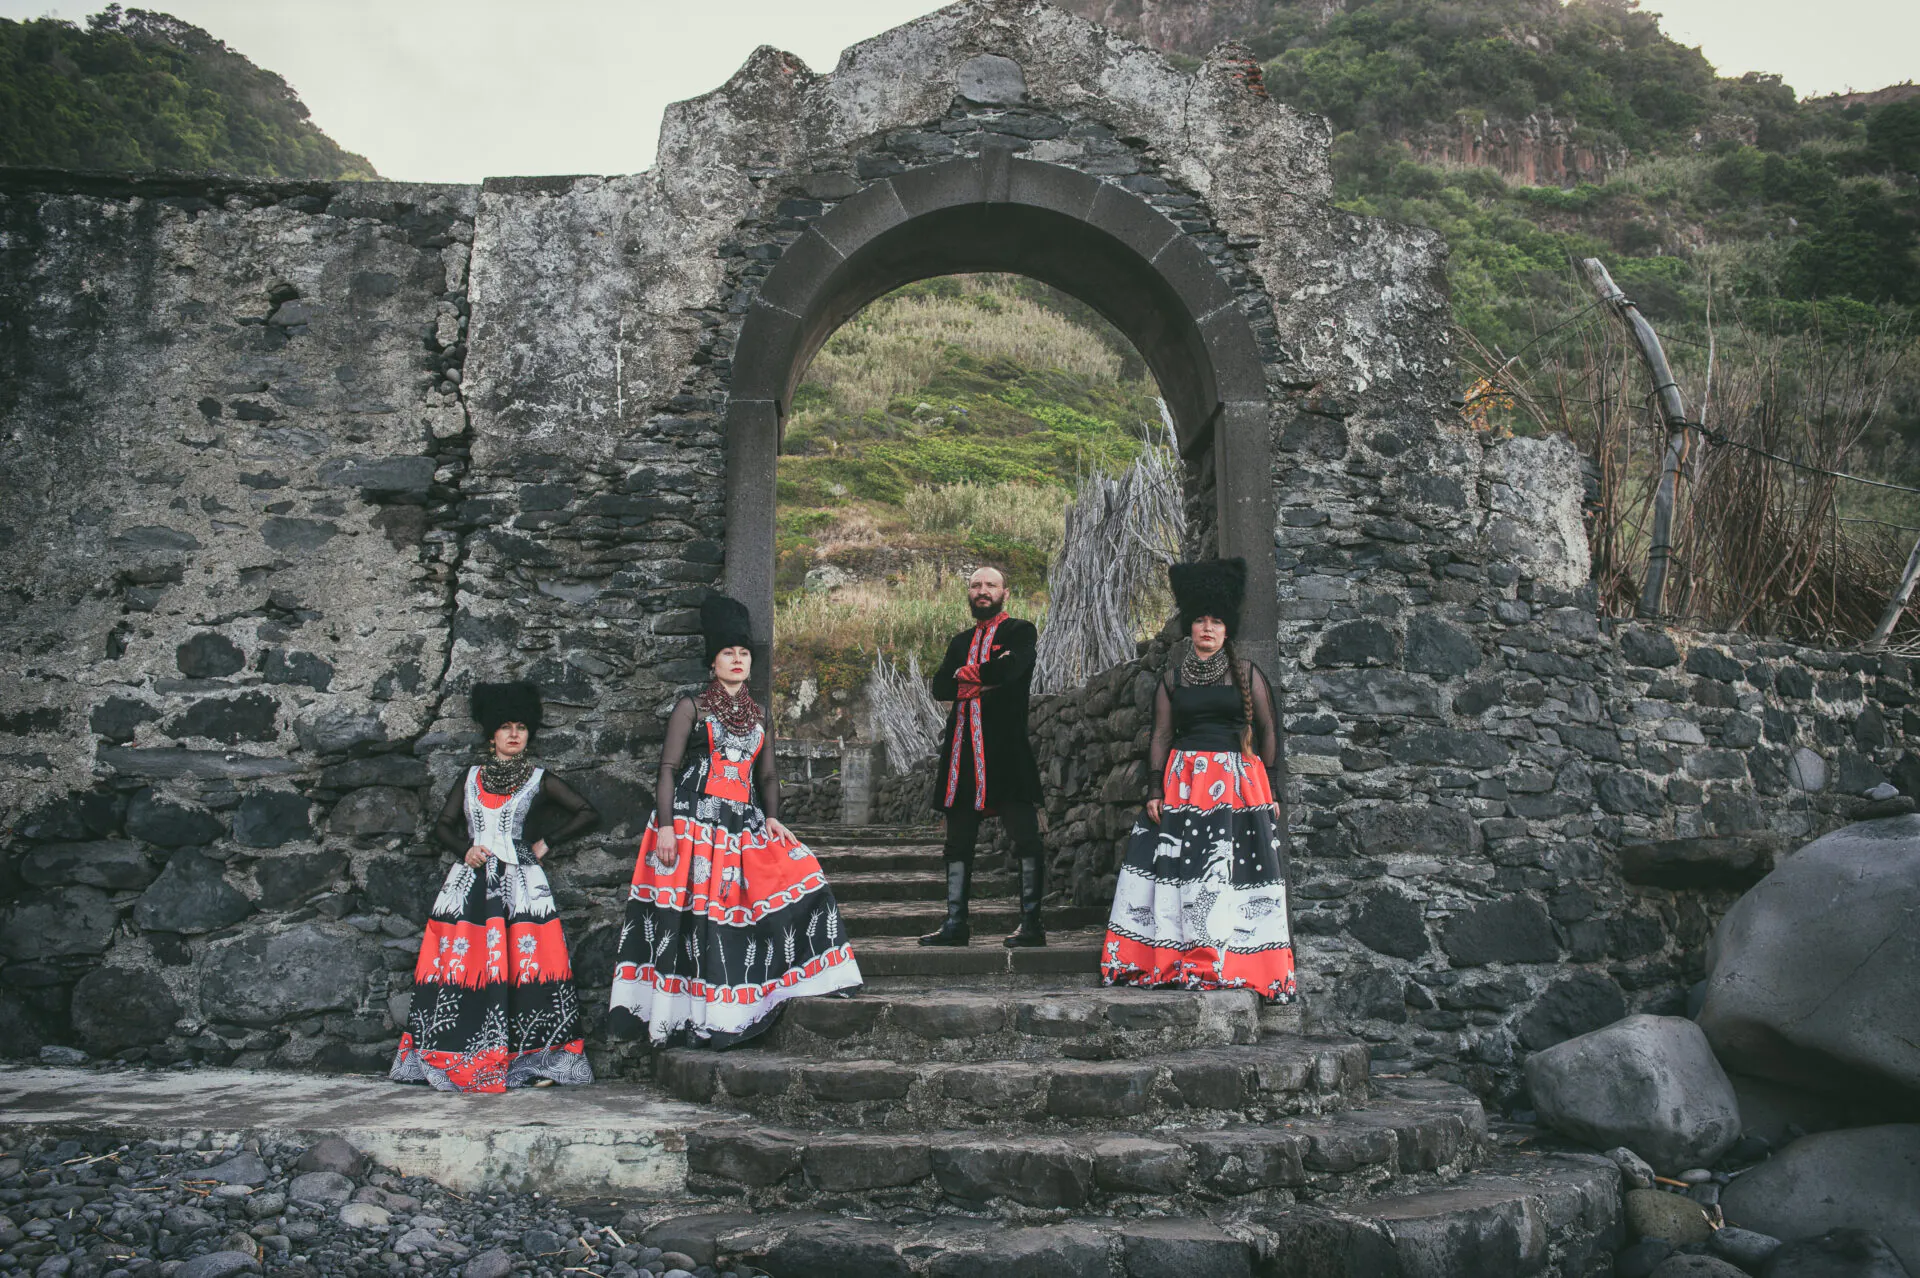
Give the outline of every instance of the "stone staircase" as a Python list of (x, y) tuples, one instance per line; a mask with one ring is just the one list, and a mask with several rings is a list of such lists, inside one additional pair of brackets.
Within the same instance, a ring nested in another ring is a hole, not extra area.
[(715, 1210), (656, 1223), (646, 1241), (699, 1257), (744, 1259), (782, 1278), (834, 1275), (1045, 1276), (1269, 1275), (1273, 1278), (1491, 1278), (1611, 1274), (1620, 1218), (1617, 1169), (1604, 1160), (1500, 1150), (1472, 1093), (1437, 1079), (1370, 1078), (1365, 1043), (1301, 1032), (1295, 1009), (1264, 1008), (1251, 992), (1101, 989), (1096, 975), (1101, 911), (1049, 911), (1055, 942), (1043, 950), (1005, 951), (998, 939), (1016, 923), (1011, 875), (984, 858), (977, 868), (972, 947), (922, 950), (912, 936), (938, 925), (945, 886), (934, 832), (827, 827), (801, 832), (826, 865), (869, 985), (857, 998), (800, 1001), (756, 1046), (727, 1054), (672, 1049), (659, 1057), (656, 1079), (674, 1098), (713, 1107), (716, 1120), (688, 1134), (688, 1189), (715, 1200)]

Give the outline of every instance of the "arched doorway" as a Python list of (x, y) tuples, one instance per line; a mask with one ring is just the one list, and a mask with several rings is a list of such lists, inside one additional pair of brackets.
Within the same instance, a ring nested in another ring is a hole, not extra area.
[[(1215, 541), (1221, 555), (1245, 555), (1249, 569), (1245, 651), (1271, 672), (1277, 655), (1268, 393), (1261, 354), (1232, 289), (1186, 232), (1139, 197), (1074, 169), (1018, 158), (1002, 147), (989, 147), (976, 156), (934, 164), (873, 182), (827, 211), (782, 253), (746, 314), (735, 351), (727, 416), (727, 589), (749, 606), (759, 645), (770, 644), (774, 600), (775, 462), (792, 393), (813, 356), (834, 330), (882, 293), (921, 278), (961, 272), (1004, 272), (1032, 276), (1078, 297), (1099, 311), (1133, 343), (1160, 384), (1185, 458), (1213, 476)], [(762, 661), (755, 681), (763, 695), (769, 672)]]

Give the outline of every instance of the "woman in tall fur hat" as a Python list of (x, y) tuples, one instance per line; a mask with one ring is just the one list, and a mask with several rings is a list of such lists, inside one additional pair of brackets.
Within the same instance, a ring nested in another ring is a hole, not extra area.
[(655, 813), (641, 841), (618, 947), (611, 997), (611, 1028), (623, 1036), (712, 1048), (732, 1047), (769, 1029), (786, 1000), (853, 990), (862, 982), (839, 912), (816, 857), (780, 823), (778, 779), (768, 718), (746, 689), (753, 662), (747, 609), (735, 600), (715, 594), (702, 605), (701, 616), (710, 681), (696, 697), (681, 697), (671, 716), (658, 777)]
[(1278, 736), (1271, 692), (1263, 672), (1234, 652), (1247, 575), (1242, 558), (1173, 565), (1169, 573), (1183, 635), (1156, 695), (1145, 814), (1135, 825), (1118, 882), (1102, 953), (1104, 983), (1196, 989), (1251, 988), (1270, 1001), (1291, 1001), (1295, 991), (1280, 818)]
[(442, 1090), (499, 1092), (509, 1087), (590, 1082), (566, 940), (542, 862), (553, 845), (591, 829), (598, 817), (590, 804), (552, 772), (533, 763), (529, 747), (543, 717), (538, 690), (528, 683), (480, 683), (472, 691), (469, 707), (487, 742), (481, 763), (465, 769), (443, 806), (434, 832), (457, 856), (432, 907), (416, 968), (411, 1010), (391, 1072), (394, 1081), (428, 1083)]

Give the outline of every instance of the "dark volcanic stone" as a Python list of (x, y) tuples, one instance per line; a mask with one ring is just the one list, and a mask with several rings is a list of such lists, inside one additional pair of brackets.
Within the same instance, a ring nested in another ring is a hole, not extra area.
[(189, 807), (158, 798), (149, 790), (142, 790), (129, 804), (125, 823), (127, 833), (134, 838), (160, 847), (177, 848), (198, 846), (210, 843), (225, 831), (218, 818), (203, 809)]
[(1394, 740), (1389, 752), (1399, 762), (1421, 765), (1456, 766), (1470, 769), (1503, 768), (1508, 760), (1508, 749), (1502, 741), (1483, 732), (1435, 728), (1426, 728), (1405, 733)]
[(322, 770), (319, 784), (325, 789), (345, 791), (375, 786), (386, 786), (410, 789), (426, 785), (430, 779), (430, 772), (424, 760), (401, 754), (382, 754), (348, 761)]
[(1598, 788), (1597, 797), (1602, 808), (1608, 812), (1622, 815), (1635, 814), (1658, 816), (1666, 812), (1665, 798), (1653, 783), (1639, 773), (1617, 772), (1604, 777)]
[(411, 792), (388, 786), (373, 786), (352, 792), (333, 809), (328, 822), (329, 832), (339, 835), (360, 836), (414, 833), (419, 823), (419, 802)]
[(176, 663), (181, 673), (190, 678), (224, 677), (238, 672), (245, 667), (245, 653), (224, 635), (217, 632), (201, 632), (179, 645), (176, 650)]
[(277, 736), (276, 722), (279, 704), (272, 695), (262, 692), (250, 692), (238, 696), (207, 698), (194, 703), (188, 710), (165, 725), (166, 733), (177, 739), (204, 738), (229, 744), (245, 741), (273, 741)]
[(190, 850), (180, 850), (171, 857), (162, 873), (134, 905), (134, 921), (144, 930), (189, 934), (208, 932), (239, 922), (251, 912), (251, 903), (225, 879), (219, 863)]
[(802, 1146), (784, 1133), (753, 1128), (735, 1130), (694, 1130), (686, 1138), (689, 1171), (749, 1186), (775, 1185), (799, 1168)]
[(909, 1278), (913, 1271), (887, 1236), (891, 1231), (869, 1223), (847, 1220), (821, 1220), (804, 1223), (792, 1230), (768, 1252), (762, 1262), (769, 1271), (784, 1278), (842, 1278), (846, 1275), (872, 1275), (876, 1278)]
[(1779, 837), (1765, 834), (1677, 839), (1626, 846), (1621, 853), (1624, 878), (1629, 882), (1662, 888), (1750, 887), (1771, 871), (1780, 845)]
[(1145, 1220), (1123, 1225), (1120, 1230), (1126, 1258), (1126, 1271), (1130, 1278), (1185, 1278), (1204, 1274), (1211, 1278), (1252, 1278), (1251, 1247), (1204, 1220)]
[(260, 889), (259, 905), (266, 909), (280, 909), (297, 903), (335, 882), (348, 861), (345, 854), (335, 849), (317, 852), (276, 855), (262, 860), (255, 868), (255, 879)]
[(1622, 631), (1619, 638), (1619, 646), (1622, 657), (1631, 665), (1644, 667), (1663, 668), (1677, 664), (1681, 658), (1678, 649), (1669, 636), (1662, 632), (1635, 628)]
[(313, 831), (308, 817), (309, 801), (302, 794), (280, 791), (265, 791), (250, 795), (241, 802), (233, 817), (233, 834), (236, 842), (249, 847), (268, 848), (309, 837)]
[(1482, 658), (1478, 644), (1463, 630), (1432, 617), (1418, 616), (1408, 623), (1404, 666), (1407, 670), (1447, 678), (1464, 675), (1478, 666)]
[(1093, 1186), (1092, 1157), (1064, 1140), (1043, 1138), (1017, 1139), (972, 1138), (935, 1147), (932, 1153), (934, 1173), (943, 1192), (957, 1199), (976, 1202), (1005, 1197), (1032, 1207), (1076, 1207), (1088, 1202)]
[(365, 873), (368, 898), (375, 905), (413, 922), (424, 923), (428, 917), (446, 869), (438, 860), (403, 857), (380, 857), (367, 864)]
[(261, 653), (256, 664), (260, 672), (269, 683), (302, 685), (321, 691), (328, 690), (334, 674), (334, 667), (318, 655), (302, 651), (287, 652), (276, 648), (268, 648)]
[(1579, 972), (1550, 986), (1519, 1020), (1516, 1026), (1521, 1043), (1530, 1050), (1539, 1050), (1610, 1024), (1626, 1015), (1625, 995), (1614, 981), (1599, 973)]
[(119, 917), (106, 893), (94, 887), (79, 886), (30, 894), (17, 900), (0, 915), (0, 954), (16, 960), (39, 960), (67, 955), (104, 953), (111, 941)]
[(1546, 910), (1538, 900), (1529, 896), (1518, 896), (1478, 904), (1446, 920), (1442, 927), (1442, 946), (1450, 958), (1458, 965), (1476, 965), (1497, 962), (1550, 962), (1559, 958), (1559, 951)]
[(154, 880), (157, 869), (138, 844), (123, 840), (97, 842), (48, 844), (32, 847), (20, 863), (20, 877), (33, 886), (57, 886), (81, 884), (113, 890), (141, 889)]
[(1464, 855), (1475, 851), (1477, 830), (1472, 820), (1466, 813), (1432, 804), (1390, 803), (1356, 812), (1352, 818), (1356, 844), (1369, 854), (1379, 856), (1419, 854), (1443, 858)]
[(994, 1233), (980, 1249), (947, 1251), (935, 1257), (926, 1271), (930, 1278), (1103, 1278), (1111, 1272), (1106, 1238), (1084, 1223), (1037, 1228), (1013, 1228)]
[(1842, 1228), (1816, 1237), (1786, 1242), (1774, 1251), (1754, 1272), (1761, 1278), (1907, 1278), (1912, 1272), (1882, 1237), (1862, 1229)]
[(210, 1019), (263, 1028), (322, 1012), (351, 1008), (364, 996), (366, 979), (383, 966), (376, 950), (356, 935), (338, 935), (309, 922), (280, 933), (259, 932), (211, 946), (201, 959), (200, 992), (203, 1013)]
[(138, 725), (158, 719), (160, 713), (143, 701), (113, 695), (92, 710), (89, 720), (91, 730), (109, 741), (122, 744), (134, 740)]
[(1410, 960), (1423, 956), (1430, 947), (1421, 904), (1394, 888), (1380, 886), (1369, 890), (1358, 898), (1349, 917), (1347, 932), (1376, 952)]
[(1689, 673), (1703, 676), (1721, 682), (1733, 682), (1744, 677), (1744, 668), (1734, 659), (1714, 648), (1702, 646), (1696, 648), (1688, 655), (1684, 668)]
[(1363, 620), (1336, 625), (1326, 631), (1315, 653), (1315, 664), (1322, 667), (1392, 665), (1398, 654), (1398, 641), (1393, 632), (1379, 622)]
[(102, 967), (90, 972), (75, 985), (72, 998), (72, 1024), (83, 1045), (93, 1053), (108, 1054), (127, 1048), (162, 1042), (170, 1035), (181, 1012), (166, 985), (155, 973), (128, 968)]

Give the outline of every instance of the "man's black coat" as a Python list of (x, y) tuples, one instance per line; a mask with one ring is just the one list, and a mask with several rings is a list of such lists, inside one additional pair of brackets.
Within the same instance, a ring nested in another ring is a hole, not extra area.
[[(982, 725), (986, 762), (986, 810), (996, 810), (1002, 804), (1020, 802), (1039, 804), (1043, 798), (1038, 770), (1028, 737), (1028, 703), (1038, 630), (1028, 621), (1007, 616), (995, 633), (990, 655), (980, 666)], [(956, 703), (949, 713), (941, 740), (939, 765), (932, 798), (934, 808), (944, 810), (959, 706), (957, 671), (965, 665), (976, 628), (969, 628), (951, 639), (944, 660), (931, 680), (933, 698)], [(960, 775), (954, 807), (973, 807), (974, 775), (970, 732), (962, 743)]]

